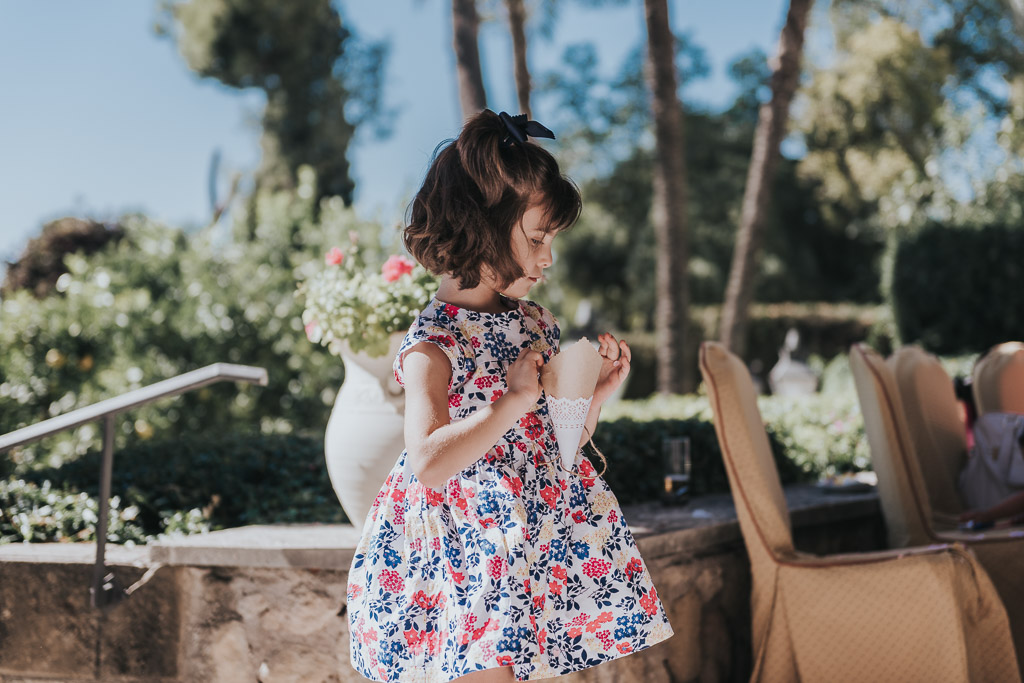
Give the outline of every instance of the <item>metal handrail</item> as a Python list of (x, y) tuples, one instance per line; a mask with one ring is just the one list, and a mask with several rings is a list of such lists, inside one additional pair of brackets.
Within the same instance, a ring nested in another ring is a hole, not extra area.
[(108, 521), (113, 459), (114, 419), (117, 414), (162, 398), (178, 395), (221, 381), (236, 381), (265, 386), (269, 383), (266, 369), (257, 367), (224, 363), (216, 363), (96, 403), (44, 421), (0, 436), (0, 453), (15, 447), (36, 441), (50, 435), (100, 419), (104, 422), (103, 458), (100, 477), (100, 503), (96, 534), (97, 550), (91, 593), (92, 607), (102, 607), (122, 599), (125, 595), (113, 574), (107, 574), (104, 559)]

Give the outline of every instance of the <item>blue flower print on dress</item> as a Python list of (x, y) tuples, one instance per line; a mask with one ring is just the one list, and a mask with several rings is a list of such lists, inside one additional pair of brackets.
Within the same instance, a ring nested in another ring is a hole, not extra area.
[[(364, 523), (349, 573), (347, 611), (350, 630), (351, 664), (370, 680), (444, 683), (477, 670), (509, 665), (518, 681), (565, 675), (651, 646), (673, 635), (666, 614), (613, 493), (582, 455), (571, 474), (545, 464), (559, 457), (544, 395), (482, 458), (451, 478), (440, 492), (419, 483), (403, 451), (381, 488)], [(533, 302), (507, 300), (508, 312), (493, 314), (472, 311), (434, 300), (422, 311), (405, 338), (394, 364), (396, 380), (403, 382), (403, 353), (418, 343), (433, 343), (446, 354), (452, 371), (448, 394), (450, 420), (460, 420), (491, 404), (506, 392), (506, 370), (525, 348), (540, 351), (546, 363), (558, 349), (560, 332), (550, 313)]]

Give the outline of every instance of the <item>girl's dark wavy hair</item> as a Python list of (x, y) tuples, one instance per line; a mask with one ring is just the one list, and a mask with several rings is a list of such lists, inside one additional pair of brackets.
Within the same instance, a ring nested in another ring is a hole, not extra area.
[(512, 236), (527, 210), (536, 205), (544, 207), (544, 228), (548, 233), (570, 228), (579, 217), (582, 205), (579, 191), (573, 182), (561, 174), (556, 161), (550, 153), (532, 142), (503, 144), (508, 132), (502, 120), (493, 111), (485, 110), (467, 120), (458, 138), (441, 144), (435, 152), (424, 181), (409, 209), (408, 224), (403, 233), (404, 244), (415, 259), (436, 276), (451, 272), (463, 289), (478, 286), (483, 267), (487, 266), (503, 289), (525, 274), (513, 255)]

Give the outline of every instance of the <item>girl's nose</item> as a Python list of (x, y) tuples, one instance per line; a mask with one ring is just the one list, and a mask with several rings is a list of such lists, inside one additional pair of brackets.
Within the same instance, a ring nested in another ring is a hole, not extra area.
[(553, 256), (551, 244), (546, 243), (541, 247), (541, 251), (539, 256), (538, 263), (543, 269), (551, 266), (553, 262)]

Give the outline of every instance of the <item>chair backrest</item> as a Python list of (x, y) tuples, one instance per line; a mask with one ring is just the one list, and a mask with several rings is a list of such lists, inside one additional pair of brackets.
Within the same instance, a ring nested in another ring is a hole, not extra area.
[(1024, 413), (1024, 342), (1007, 342), (994, 347), (978, 361), (972, 374), (973, 392), (978, 414), (994, 412)]
[(895, 352), (887, 362), (895, 377), (913, 447), (911, 453), (916, 459), (923, 478), (931, 506), (934, 511), (955, 515), (965, 510), (958, 486), (960, 473), (966, 463), (967, 449), (965, 426), (961, 418), (952, 380), (936, 357), (917, 346), (905, 346)]
[(879, 355), (863, 344), (855, 344), (850, 351), (850, 363), (871, 452), (873, 468), (877, 475), (880, 500), (887, 527), (890, 547), (903, 547), (933, 543), (931, 531), (931, 510), (917, 459), (911, 456), (912, 445), (895, 379), (890, 369)]
[(756, 399), (757, 394), (748, 370), (741, 360), (719, 343), (703, 342), (700, 354), (700, 368), (709, 393), (715, 426), (742, 532), (755, 575), (768, 562), (793, 551), (793, 546), (788, 509)]

